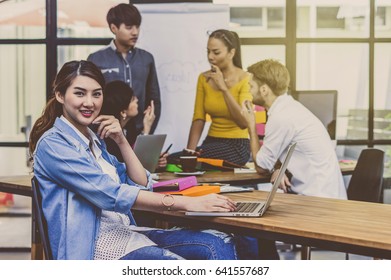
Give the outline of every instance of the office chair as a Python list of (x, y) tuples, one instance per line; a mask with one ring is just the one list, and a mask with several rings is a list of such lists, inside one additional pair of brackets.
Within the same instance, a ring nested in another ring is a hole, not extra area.
[[(384, 164), (384, 152), (380, 150), (372, 148), (362, 150), (358, 159), (357, 164), (354, 170), (348, 186), (347, 192), (348, 200), (353, 200), (369, 202), (381, 203), (381, 195), (383, 178)], [(345, 259), (349, 259), (349, 255), (347, 252)]]
[(38, 228), (34, 228), (34, 234), (40, 236), (41, 242), (42, 242), (45, 256), (45, 259), (49, 260), (53, 260), (53, 257), (50, 245), (48, 234), (48, 228), (46, 220), (43, 213), (42, 204), (42, 197), (39, 188), (39, 184), (36, 178), (34, 176), (31, 180), (32, 184), (33, 196), (33, 202), (35, 210), (33, 214), (33, 222)]
[[(380, 150), (372, 148), (368, 148), (361, 151), (360, 155), (357, 161), (357, 163), (350, 180), (347, 191), (348, 200), (355, 200), (359, 201), (381, 203), (381, 195), (383, 178), (384, 164), (384, 152)], [(310, 259), (311, 251), (311, 247), (303, 246), (302, 249), (302, 259)], [(349, 255), (347, 252), (345, 259), (349, 259)]]
[(354, 200), (370, 202), (380, 202), (383, 178), (384, 162), (384, 152), (380, 150), (372, 148), (362, 150), (358, 159), (357, 164), (352, 175), (347, 191), (348, 199), (350, 200)]

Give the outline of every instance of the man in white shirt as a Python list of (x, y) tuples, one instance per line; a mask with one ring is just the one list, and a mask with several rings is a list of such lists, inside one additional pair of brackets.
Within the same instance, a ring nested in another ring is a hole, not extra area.
[(292, 176), (290, 181), (286, 175), (280, 186), (285, 192), (291, 192), (303, 195), (347, 199), (346, 191), (334, 147), (326, 129), (318, 118), (313, 115), (308, 109), (287, 94), (290, 78), (287, 68), (276, 60), (263, 60), (247, 68), (253, 77), (250, 83), (254, 104), (262, 106), (267, 110), (268, 118), (265, 129), (265, 136), (261, 147), (256, 131), (253, 105), (249, 102), (242, 103), (242, 113), (246, 119), (250, 135), (251, 150), (256, 169), (260, 173), (272, 173), (273, 182), (277, 173), (275, 169), (276, 162), (283, 159), (286, 155), (289, 144), (296, 142), (296, 148), (288, 165), (288, 169)]

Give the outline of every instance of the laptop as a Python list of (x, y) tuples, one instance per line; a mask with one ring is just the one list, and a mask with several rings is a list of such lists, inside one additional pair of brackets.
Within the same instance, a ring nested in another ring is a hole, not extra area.
[(145, 169), (152, 173), (155, 172), (164, 143), (166, 138), (166, 134), (155, 135), (138, 135), (135, 142), (133, 149), (136, 155)]
[(231, 217), (235, 216), (248, 217), (259, 217), (263, 216), (272, 202), (285, 172), (288, 164), (297, 143), (294, 143), (289, 146), (287, 154), (281, 166), (280, 171), (266, 200), (267, 201), (251, 201), (241, 202), (237, 201), (237, 210), (234, 212), (213, 212), (189, 211), (185, 212), (186, 215), (193, 216), (222, 216)]

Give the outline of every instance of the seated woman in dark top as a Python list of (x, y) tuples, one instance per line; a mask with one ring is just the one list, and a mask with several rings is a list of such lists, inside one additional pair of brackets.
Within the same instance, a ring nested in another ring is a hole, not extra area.
[[(125, 136), (131, 146), (133, 146), (137, 136), (135, 120), (134, 118), (138, 113), (138, 99), (134, 94), (132, 88), (122, 81), (113, 81), (106, 84), (104, 91), (104, 100), (102, 110), (102, 114), (107, 115), (112, 115), (119, 120)], [(149, 134), (155, 118), (153, 100), (150, 105), (144, 112), (143, 127), (142, 134)], [(115, 155), (119, 161), (124, 162), (124, 161), (117, 144), (109, 138), (105, 139), (105, 140), (109, 153)], [(165, 167), (167, 163), (166, 159), (167, 153), (160, 156), (158, 167)]]

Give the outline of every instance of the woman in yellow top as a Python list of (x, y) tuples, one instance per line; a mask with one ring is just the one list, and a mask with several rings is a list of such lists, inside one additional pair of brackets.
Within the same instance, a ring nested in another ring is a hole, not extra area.
[[(211, 70), (205, 72), (200, 74), (198, 80), (194, 113), (186, 151), (191, 154), (201, 151), (201, 157), (210, 158), (223, 159), (243, 166), (249, 160), (250, 154), (249, 137), (246, 123), (241, 113), (241, 105), (244, 100), (252, 100), (249, 83), (250, 75), (242, 69), (239, 37), (236, 33), (228, 30), (220, 29), (210, 34), (207, 46), (208, 60), (211, 65)], [(207, 136), (200, 147), (196, 147), (199, 141), (205, 125), (206, 114), (210, 115), (212, 121)]]

